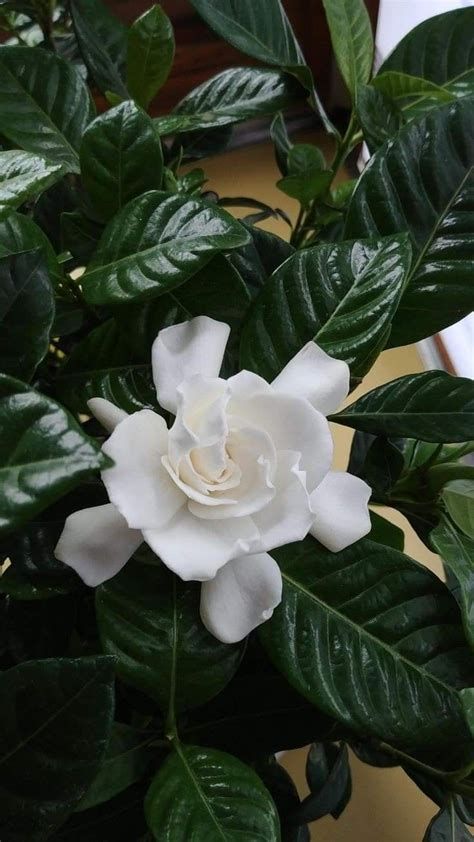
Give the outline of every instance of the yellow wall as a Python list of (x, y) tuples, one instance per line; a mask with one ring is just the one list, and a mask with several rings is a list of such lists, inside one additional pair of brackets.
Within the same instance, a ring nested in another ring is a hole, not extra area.
[[(353, 776), (353, 797), (342, 817), (336, 822), (329, 816), (314, 824), (312, 838), (318, 842), (421, 842), (427, 825), (437, 809), (399, 769), (378, 770), (365, 765), (352, 756), (351, 765)], [(270, 143), (228, 152), (202, 164), (209, 178), (208, 189), (214, 189), (222, 196), (251, 196), (272, 206), (283, 208), (294, 220), (298, 208), (297, 203), (280, 192), (274, 185), (279, 176)], [(422, 363), (414, 346), (384, 352), (362, 384), (350, 399), (380, 384), (405, 374), (422, 371)], [(406, 530), (406, 552), (441, 575), (441, 566), (437, 557), (426, 549), (403, 517), (392, 510), (385, 510), (384, 514)], [(301, 792), (305, 794), (304, 769), (306, 750), (288, 752), (282, 762), (290, 772)], [(335, 467), (345, 468), (352, 434), (349, 429), (333, 425), (336, 445)], [(287, 239), (289, 228), (283, 221), (273, 219), (264, 223), (264, 227)], [(328, 152), (327, 140), (316, 135), (303, 138), (320, 144)], [(234, 211), (241, 216), (252, 210)]]

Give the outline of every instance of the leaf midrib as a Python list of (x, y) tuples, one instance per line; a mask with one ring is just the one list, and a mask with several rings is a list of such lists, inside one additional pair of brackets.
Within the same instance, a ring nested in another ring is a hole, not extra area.
[(202, 790), (199, 781), (189, 763), (178, 741), (174, 746), (174, 747), (191, 781), (194, 786), (200, 800), (204, 806), (206, 811), (210, 817), (213, 824), (219, 833), (219, 837), (226, 841), (226, 836), (211, 807), (205, 794)]
[(453, 688), (446, 684), (433, 674), (426, 671), (423, 667), (412, 662), (395, 649), (390, 648), (390, 646), (369, 632), (363, 627), (359, 626), (353, 621), (310, 591), (282, 570), (282, 578), (311, 601), (315, 603), (326, 612), (333, 615), (339, 620), (352, 628), (357, 636), (364, 636), (369, 640), (377, 647), (384, 649), (393, 660), (397, 660), (405, 664), (407, 669), (419, 673), (432, 683), (441, 687), (452, 696), (456, 697), (457, 693)]

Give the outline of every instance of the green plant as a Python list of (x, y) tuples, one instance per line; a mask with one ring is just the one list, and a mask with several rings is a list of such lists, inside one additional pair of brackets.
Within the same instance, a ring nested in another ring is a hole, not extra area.
[[(153, 119), (146, 111), (168, 77), (174, 54), (173, 28), (160, 6), (153, 6), (127, 29), (97, 0), (73, 0), (66, 8), (53, 2), (4, 0), (0, 12), (11, 43), (0, 48), (0, 507), (1, 553), (0, 835), (2, 842), (242, 839), (293, 842), (310, 839), (308, 825), (328, 813), (338, 818), (351, 795), (348, 747), (374, 766), (400, 765), (441, 810), (426, 832), (426, 842), (470, 838), (464, 824), (474, 824), (474, 553), (473, 382), (437, 371), (398, 378), (337, 409), (349, 389), (360, 383), (382, 350), (426, 338), (470, 312), (473, 302), (474, 8), (461, 9), (430, 19), (411, 32), (373, 76), (373, 36), (363, 0), (324, 0), (334, 52), (352, 104), (345, 132), (339, 133), (326, 111), (279, 0), (191, 0), (208, 25), (259, 64), (226, 70), (188, 94), (170, 114)], [(225, 209), (233, 203), (206, 191), (205, 171), (189, 164), (225, 148), (236, 122), (269, 116), (283, 192), (299, 200), (300, 210), (287, 242), (256, 226), (274, 211), (254, 197), (243, 199), (257, 213), (239, 221)], [(246, 465), (266, 506), (277, 485), (275, 459), (291, 485), (276, 489), (283, 507), (263, 526), (246, 499), (238, 499), (240, 521), (211, 519), (208, 488), (186, 485), (176, 465), (176, 447), (190, 477), (198, 459), (217, 460), (235, 497), (237, 463)], [(235, 431), (235, 415), (253, 425), (257, 403), (264, 422), (259, 442), (230, 441), (224, 457), (198, 428), (203, 411), (178, 384), (182, 365), (205, 374), (205, 411)], [(159, 513), (180, 511), (184, 486), (194, 523), (189, 558), (148, 519), (146, 475), (161, 476)], [(332, 161), (313, 144), (292, 143), (282, 114), (298, 97), (306, 98), (333, 139)], [(403, 533), (375, 511), (386, 504), (404, 513), (425, 544), (439, 552), (446, 566), (447, 586), (403, 551)], [(329, 477), (330, 445), (323, 416), (356, 430), (345, 482), (353, 495), (346, 510)], [(306, 773), (311, 794), (302, 801), (274, 753), (312, 743)], [(346, 157), (364, 140), (373, 156), (358, 180), (333, 186)], [(110, 514), (108, 545), (95, 543), (95, 506)], [(220, 568), (232, 579), (236, 599), (219, 602)], [(260, 379), (281, 384), (275, 412), (265, 409), (269, 387)], [(304, 400), (287, 385), (302, 364)], [(169, 337), (179, 336), (192, 350), (183, 363)], [(224, 558), (215, 547), (232, 539), (241, 549)], [(109, 104), (98, 117), (88, 84)], [(242, 581), (242, 558), (258, 558), (248, 580)], [(121, 473), (125, 461), (137, 458), (141, 472)], [(175, 438), (160, 450), (172, 414)], [(232, 387), (217, 379), (221, 359)], [(290, 416), (282, 442), (277, 423)], [(140, 421), (130, 442), (124, 431)], [(117, 428), (103, 448), (104, 431)]]

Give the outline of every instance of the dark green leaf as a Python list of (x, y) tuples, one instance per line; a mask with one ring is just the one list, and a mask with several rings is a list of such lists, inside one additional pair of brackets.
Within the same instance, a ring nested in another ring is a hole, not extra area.
[(71, 639), (77, 617), (76, 597), (63, 595), (55, 598), (32, 600), (19, 600), (15, 598), (8, 598), (5, 602), (7, 607), (5, 629), (2, 629), (6, 652), (8, 656), (7, 666), (33, 660), (60, 657), (71, 650)]
[(180, 285), (206, 264), (214, 254), (243, 245), (249, 240), (249, 235), (241, 225), (223, 210), (196, 198), (151, 191), (129, 203), (107, 226), (99, 244), (93, 263), (81, 280), (87, 300), (93, 304), (98, 304), (152, 298)]
[(73, 172), (79, 172), (78, 152), (83, 131), (93, 116), (93, 105), (88, 90), (76, 68), (56, 55), (40, 48), (20, 47), (1, 47), (0, 52), (0, 112), (2, 132), (9, 140), (27, 151), (43, 156)]
[(404, 551), (405, 536), (403, 530), (375, 512), (371, 511), (370, 513), (372, 528), (368, 536), (371, 540), (402, 552)]
[(371, 366), (387, 340), (392, 318), (399, 301), (410, 259), (410, 247), (404, 235), (377, 241), (325, 244), (295, 253), (276, 271), (257, 298), (244, 328), (241, 351), (243, 367), (256, 371), (270, 382), (284, 366), (309, 340), (313, 339), (331, 355), (348, 363), (354, 378), (362, 377)]
[[(306, 773), (311, 792), (303, 801), (295, 813), (295, 819), (302, 823), (315, 821), (331, 813), (336, 819), (340, 816), (350, 798), (352, 788), (347, 746), (343, 744), (339, 747), (328, 744), (319, 743), (312, 746), (308, 755)], [(326, 762), (327, 774), (323, 780), (319, 781), (319, 777), (323, 778), (323, 756)]]
[(440, 371), (430, 371), (423, 373), (404, 376), (371, 390), (337, 415), (332, 416), (332, 420), (350, 427), (379, 435), (419, 438), (429, 442), (464, 442), (472, 433), (474, 421), (474, 382), (467, 378), (455, 377)]
[(98, 588), (96, 594), (97, 618), (104, 651), (117, 657), (117, 673), (122, 680), (153, 697), (165, 712), (170, 702), (178, 709), (196, 706), (203, 703), (221, 691), (235, 673), (242, 655), (242, 645), (224, 645), (209, 634), (201, 623), (199, 613), (199, 585), (183, 583), (161, 565), (152, 565), (135, 562), (129, 564), (113, 579)]
[(444, 486), (441, 496), (452, 519), (459, 529), (469, 538), (474, 539), (474, 481), (459, 479), (450, 482)]
[(270, 135), (274, 145), (276, 162), (282, 175), (285, 176), (288, 174), (288, 155), (292, 147), (292, 144), (289, 138), (283, 116), (280, 112), (274, 118), (270, 127)]
[(298, 691), (328, 714), (334, 716), (357, 733), (370, 734), (411, 749), (430, 748), (434, 741), (437, 747), (463, 751), (468, 737), (458, 692), (453, 688), (465, 686), (472, 681), (473, 658), (463, 643), (464, 638), (456, 602), (444, 584), (428, 570), (402, 554), (365, 539), (337, 554), (325, 550), (309, 537), (304, 541), (273, 552), (282, 571), (284, 585), (282, 602), (260, 632), (264, 645), (275, 664)]
[(374, 52), (374, 43), (370, 19), (364, 0), (323, 0), (330, 32), (333, 49), (342, 76), (354, 101), (356, 90), (358, 85), (367, 83), (371, 75)]
[(376, 76), (370, 84), (377, 90), (388, 97), (391, 101), (403, 108), (405, 115), (408, 119), (415, 116), (420, 116), (431, 108), (454, 101), (455, 96), (443, 87), (439, 86), (428, 80), (396, 71), (388, 71)]
[(227, 69), (200, 85), (188, 94), (175, 108), (172, 114), (156, 118), (154, 122), (160, 134), (164, 135), (222, 126), (265, 115), (272, 115), (277, 111), (293, 103), (301, 94), (301, 88), (292, 78), (284, 73), (268, 69), (238, 67)]
[(318, 166), (314, 166), (306, 171), (295, 174), (290, 174), (281, 179), (277, 183), (277, 187), (287, 195), (298, 200), (306, 208), (312, 200), (323, 195), (327, 190), (333, 178), (333, 173), (328, 170), (322, 170)]
[(256, 764), (255, 769), (275, 802), (281, 827), (281, 834), (283, 842), (301, 842), (305, 839), (309, 840), (309, 834), (304, 836), (304, 828), (295, 824), (292, 820), (294, 813), (300, 805), (300, 800), (296, 786), (289, 774), (277, 761), (275, 757), (272, 756)]
[(238, 271), (243, 279), (252, 298), (259, 292), (273, 272), (289, 257), (294, 253), (295, 248), (286, 241), (275, 235), (260, 228), (245, 224), (251, 238), (248, 244), (232, 251), (228, 256), (229, 261)]
[(379, 69), (379, 75), (389, 71), (398, 71), (425, 79), (442, 86), (456, 80), (460, 82), (464, 75), (468, 75), (474, 64), (474, 48), (472, 34), (474, 23), (474, 8), (460, 8), (449, 12), (430, 17), (411, 30), (398, 44)]
[(0, 152), (0, 219), (8, 215), (13, 210), (28, 200), (33, 199), (62, 176), (62, 170), (61, 166), (49, 162), (31, 153), (13, 150)]
[(88, 217), (80, 211), (74, 211), (61, 213), (61, 245), (83, 264), (87, 264), (96, 250), (103, 230), (103, 226)]
[(10, 213), (8, 217), (0, 222), (0, 257), (4, 257), (33, 249), (41, 249), (45, 257), (50, 276), (54, 283), (58, 283), (61, 276), (61, 272), (55, 252), (47, 237), (38, 225), (28, 216), (18, 213)]
[(110, 91), (128, 100), (129, 96), (124, 81), (125, 73), (127, 42), (127, 29), (124, 24), (113, 15), (101, 0), (71, 0), (71, 9), (75, 33), (83, 59), (96, 85), (104, 94)]
[(44, 258), (39, 250), (33, 250), (0, 258), (0, 370), (9, 375), (29, 381), (37, 367), (48, 351), (50, 331), (53, 323), (55, 308), (54, 297)]
[(440, 108), (403, 128), (395, 137), (377, 151), (362, 174), (349, 206), (346, 223), (345, 237), (358, 237), (393, 234), (405, 230), (410, 234), (414, 255), (407, 286), (393, 323), (390, 345), (395, 346), (417, 341), (436, 332), (466, 315), (474, 307), (474, 291), (471, 274), (473, 256), (474, 182), (474, 110), (472, 100), (465, 98), (452, 105)]
[(448, 517), (443, 517), (438, 525), (430, 534), (431, 543), (439, 554), (448, 569), (452, 573), (459, 584), (459, 597), (465, 632), (470, 645), (474, 648), (474, 541), (461, 532)]
[(85, 132), (80, 151), (81, 171), (84, 183), (96, 212), (105, 221), (112, 217), (130, 200), (152, 189), (160, 189), (162, 180), (163, 162), (161, 143), (150, 118), (131, 101), (127, 101), (95, 119)]
[(25, 576), (18, 572), (13, 567), (9, 567), (0, 578), (0, 593), (8, 595), (16, 600), (33, 601), (53, 598), (68, 593), (68, 587), (60, 584), (52, 583), (35, 584), (28, 580)]
[(106, 746), (113, 717), (113, 661), (105, 656), (73, 660), (63, 659), (30, 662), (14, 667), (1, 675), (0, 760), (2, 775), (0, 787), (0, 833), (4, 842), (39, 842), (50, 837), (56, 828), (61, 825), (85, 792), (97, 771)]
[(394, 102), (383, 93), (367, 84), (357, 88), (356, 103), (356, 112), (369, 150), (372, 154), (387, 140), (394, 136), (400, 129), (404, 123), (403, 115)]
[(24, 384), (5, 375), (0, 375), (0, 471), (1, 483), (0, 506), (0, 530), (5, 531), (19, 526), (76, 486), (81, 480), (108, 464), (94, 441), (85, 435), (71, 416), (57, 403), (33, 390)]
[(129, 842), (133, 840), (146, 839), (146, 826), (143, 807), (143, 801), (147, 786), (140, 782), (106, 802), (94, 808), (73, 814), (66, 824), (57, 831), (54, 842)]
[(152, 756), (149, 745), (153, 741), (153, 737), (120, 722), (115, 722), (112, 726), (109, 742), (98, 773), (88, 789), (85, 795), (76, 808), (78, 812), (90, 809), (112, 798), (126, 789), (142, 777), (150, 763)]
[(175, 46), (173, 29), (170, 20), (159, 5), (153, 5), (133, 23), (128, 33), (127, 52), (127, 87), (136, 102), (146, 108), (157, 92), (166, 81), (172, 66), (174, 55)]
[(453, 807), (448, 806), (440, 811), (431, 821), (423, 838), (423, 842), (472, 842), (473, 837), (458, 817)]
[(358, 476), (362, 477), (372, 488), (377, 501), (384, 500), (400, 476), (404, 466), (404, 458), (400, 449), (391, 441), (383, 437), (376, 437), (371, 443), (366, 453), (363, 465), (358, 472)]
[(233, 842), (244, 839), (257, 839), (263, 842), (280, 842), (279, 824), (275, 806), (268, 792), (254, 771), (230, 755), (220, 752), (176, 743), (175, 752), (166, 761), (154, 779), (145, 799), (145, 811), (149, 826), (156, 840), (170, 839), (174, 842), (207, 842), (212, 839)]

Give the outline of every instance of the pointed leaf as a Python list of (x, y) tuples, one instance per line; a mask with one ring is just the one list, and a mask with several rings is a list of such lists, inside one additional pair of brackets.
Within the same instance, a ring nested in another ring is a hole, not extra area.
[(81, 480), (108, 464), (108, 460), (102, 455), (96, 443), (85, 435), (74, 420), (60, 405), (18, 381), (0, 374), (0, 530), (5, 531), (19, 526), (76, 486)]
[(323, 0), (323, 2), (330, 31), (332, 44), (338, 66), (349, 91), (354, 100), (358, 84), (367, 84), (371, 74), (374, 51), (374, 44), (371, 23), (364, 0)]
[(96, 592), (97, 619), (104, 652), (115, 655), (117, 675), (124, 681), (155, 699), (165, 713), (171, 703), (176, 710), (197, 706), (217, 695), (234, 675), (240, 661), (244, 644), (227, 645), (221, 643), (206, 631), (199, 617), (199, 585), (181, 582), (152, 556), (153, 564), (130, 562), (117, 576), (100, 586)]
[(120, 209), (132, 199), (152, 189), (160, 189), (162, 180), (163, 158), (161, 143), (150, 118), (131, 101), (127, 101), (96, 118), (89, 126), (84, 134), (80, 152), (81, 172), (84, 183), (94, 207), (102, 220), (107, 220), (115, 215)]
[(112, 14), (102, 0), (71, 0), (71, 9), (74, 28), (75, 33), (82, 57), (96, 85), (104, 94), (110, 91), (118, 95), (127, 100), (129, 96), (124, 80), (125, 75), (127, 40), (127, 28), (121, 21)]
[(446, 807), (437, 814), (430, 823), (422, 842), (471, 842), (474, 838), (456, 814), (454, 808)]
[(392, 319), (400, 298), (410, 259), (410, 248), (405, 236), (399, 236), (380, 240), (326, 244), (295, 253), (276, 271), (264, 287), (254, 304), (244, 327), (241, 350), (242, 366), (257, 372), (270, 382), (292, 357), (312, 338), (331, 355), (349, 363), (353, 377), (359, 378), (369, 369), (387, 341)]
[(153, 5), (133, 23), (128, 32), (127, 51), (127, 86), (131, 95), (138, 104), (146, 108), (157, 92), (165, 82), (172, 67), (175, 48), (174, 34), (170, 20), (159, 5)]
[(21, 664), (0, 675), (0, 763), (1, 773), (0, 796), (0, 833), (3, 840), (38, 842), (50, 838), (83, 796), (95, 775), (106, 747), (113, 718), (113, 662), (110, 658), (98, 656), (84, 659), (54, 659)]
[(36, 368), (47, 353), (51, 328), (53, 323), (55, 308), (54, 297), (45, 262), (39, 249), (5, 257), (0, 259), (0, 370), (14, 377), (20, 378), (26, 381), (30, 380)]
[(243, 245), (250, 239), (243, 226), (223, 210), (196, 198), (151, 191), (129, 203), (107, 226), (99, 244), (93, 263), (81, 280), (87, 300), (93, 304), (99, 304), (151, 298), (164, 293), (183, 283), (209, 261), (214, 254)]
[(450, 572), (452, 573), (459, 584), (459, 597), (465, 632), (470, 645), (474, 650), (474, 540), (466, 535), (457, 528), (450, 518), (443, 516), (438, 525), (430, 534), (430, 541)]
[(374, 88), (395, 101), (406, 102), (410, 97), (418, 98), (429, 97), (440, 103), (453, 101), (454, 97), (449, 91), (429, 80), (396, 71), (388, 71), (380, 73), (372, 80), (371, 84)]
[(61, 272), (55, 252), (49, 240), (42, 230), (30, 217), (20, 213), (9, 213), (8, 217), (0, 222), (0, 257), (6, 257), (13, 254), (40, 248), (45, 258), (50, 276), (54, 284), (59, 283)]
[(0, 152), (0, 219), (10, 214), (12, 210), (18, 207), (28, 200), (34, 198), (61, 178), (63, 174), (61, 165), (56, 165), (28, 152), (14, 150)]
[(193, 746), (182, 746), (177, 743), (173, 754), (167, 759), (152, 782), (145, 801), (145, 811), (148, 824), (155, 840), (169, 839), (175, 842), (205, 842), (223, 840), (230, 842), (239, 842), (243, 839), (254, 839), (263, 842), (280, 842), (279, 824), (275, 806), (270, 795), (254, 771), (232, 756), (215, 750), (204, 749)]
[(474, 421), (474, 382), (467, 378), (455, 377), (440, 371), (431, 371), (419, 374), (406, 375), (372, 390), (336, 415), (332, 416), (332, 420), (350, 427), (379, 435), (419, 438), (429, 442), (464, 442), (472, 433)]
[(290, 106), (301, 95), (302, 89), (291, 77), (284, 73), (268, 69), (238, 67), (225, 70), (192, 90), (174, 109), (172, 114), (156, 118), (154, 122), (160, 134), (164, 135), (222, 126), (266, 115), (273, 115), (277, 110)]
[(312, 538), (273, 552), (281, 568), (284, 585), (282, 602), (269, 621), (261, 627), (261, 638), (272, 660), (296, 689), (325, 712), (361, 734), (376, 736), (412, 750), (435, 746), (462, 750), (468, 737), (458, 693), (454, 688), (468, 685), (472, 679), (473, 657), (465, 645), (456, 602), (444, 584), (428, 570), (401, 553), (365, 539), (336, 554), (324, 549)]
[(445, 106), (406, 126), (391, 140), (377, 151), (362, 174), (348, 209), (345, 237), (381, 236), (405, 231), (409, 233), (413, 249), (413, 261), (406, 289), (393, 323), (390, 345), (395, 346), (413, 342), (430, 335), (463, 317), (474, 307), (474, 288), (472, 281), (474, 198), (474, 107), (469, 97)]
[(356, 112), (369, 150), (372, 154), (387, 140), (397, 133), (404, 123), (403, 115), (394, 102), (383, 93), (369, 85), (364, 85), (357, 88), (356, 105)]
[(452, 519), (461, 531), (469, 538), (474, 539), (474, 481), (459, 479), (447, 483), (443, 488), (441, 496)]
[(83, 131), (93, 116), (93, 104), (88, 90), (77, 69), (56, 55), (40, 48), (22, 47), (1, 47), (0, 52), (0, 111), (2, 134), (15, 144), (29, 152), (37, 153), (73, 172), (79, 172), (78, 152)]

